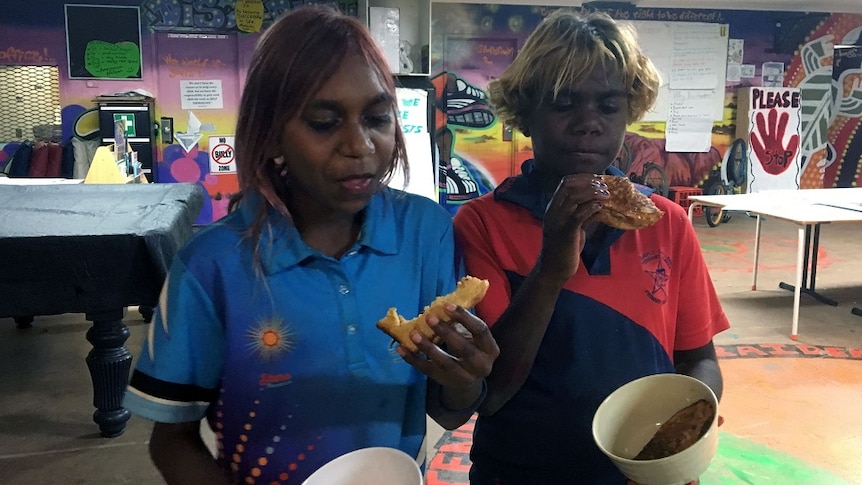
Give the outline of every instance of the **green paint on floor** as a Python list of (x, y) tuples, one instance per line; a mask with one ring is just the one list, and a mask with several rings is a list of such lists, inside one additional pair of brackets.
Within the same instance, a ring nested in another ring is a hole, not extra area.
[(731, 246), (723, 245), (701, 244), (701, 249), (706, 252), (723, 253), (737, 252), (739, 249), (735, 247)]
[(707, 471), (700, 479), (700, 485), (734, 485), (743, 484), (754, 485), (777, 484), (812, 485), (861, 485), (847, 481), (825, 470), (809, 465), (794, 457), (777, 451), (752, 441), (722, 432), (719, 436), (719, 447), (716, 455)]

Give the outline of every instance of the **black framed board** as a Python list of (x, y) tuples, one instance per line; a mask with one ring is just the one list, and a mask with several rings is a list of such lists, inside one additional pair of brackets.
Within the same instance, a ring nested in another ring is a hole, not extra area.
[(66, 37), (69, 79), (142, 79), (142, 72), (140, 11), (138, 6), (118, 6), (65, 4)]

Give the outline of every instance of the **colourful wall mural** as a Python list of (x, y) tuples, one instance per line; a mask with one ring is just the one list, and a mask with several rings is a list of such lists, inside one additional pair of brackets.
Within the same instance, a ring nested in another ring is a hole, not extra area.
[[(232, 135), (241, 87), (257, 33), (283, 12), (304, 4), (327, 4), (355, 14), (357, 0), (241, 0), (136, 0), (92, 1), (88, 4), (138, 6), (141, 12), (142, 32), (141, 44), (142, 78), (138, 80), (68, 79), (64, 27), (64, 1), (48, 0), (41, 2), (15, 2), (0, 18), (0, 65), (55, 65), (59, 66), (63, 138), (68, 141), (74, 134), (74, 122), (95, 106), (94, 97), (143, 89), (156, 99), (156, 119), (172, 118), (175, 134), (196, 131), (200, 136), (194, 145), (184, 146), (176, 140), (156, 139), (156, 174), (158, 183), (184, 181), (200, 183), (211, 196), (198, 222), (203, 225), (223, 216), (228, 197), (238, 188), (236, 177), (230, 172), (212, 172), (210, 140)], [(713, 124), (710, 149), (702, 153), (672, 152), (665, 150), (664, 122), (643, 122), (631, 124), (623, 151), (615, 164), (636, 178), (649, 182), (656, 175), (665, 186), (701, 187), (706, 191), (719, 184), (731, 190), (741, 184), (733, 176), (748, 159), (736, 136), (737, 90), (763, 84), (764, 79), (800, 89), (802, 95), (801, 188), (852, 186), (862, 183), (862, 135), (858, 135), (862, 108), (862, 58), (856, 50), (833, 55), (835, 45), (860, 45), (861, 14), (647, 8), (621, 5), (603, 10), (619, 20), (681, 22), (707, 22), (727, 25), (732, 48), (729, 57), (739, 71), (725, 82), (723, 118)], [(491, 4), (433, 3), (432, 7), (431, 78), (437, 89), (437, 138), (441, 156), (441, 200), (453, 213), (465, 201), (492, 190), (504, 178), (518, 172), (520, 164), (531, 156), (530, 139), (498, 122), (486, 98), (486, 84), (504, 70), (537, 23), (555, 7)], [(219, 100), (189, 109), (189, 81), (199, 81), (219, 92)], [(201, 126), (188, 126), (193, 114)], [(263, 6), (260, 10), (249, 10), (251, 4)]]
[[(598, 9), (620, 20), (637, 21), (651, 20), (727, 24), (729, 31), (728, 73), (724, 88), (725, 107), (723, 119), (713, 124), (710, 149), (703, 153), (673, 152), (665, 151), (665, 122), (640, 122), (630, 125), (623, 152), (615, 163), (627, 173), (641, 181), (658, 172), (665, 186), (702, 187), (706, 193), (718, 184), (731, 191), (743, 182), (732, 178), (750, 158), (737, 139), (737, 91), (775, 80), (782, 85), (801, 89), (804, 118), (801, 132), (802, 169), (800, 188), (812, 188), (859, 185), (862, 180), (859, 168), (862, 157), (862, 140), (855, 142), (861, 115), (854, 109), (844, 109), (839, 118), (841, 128), (835, 127), (836, 106), (857, 106), (862, 94), (859, 56), (844, 54), (840, 90), (832, 76), (833, 49), (836, 44), (861, 44), (862, 15), (764, 11), (640, 8), (624, 4), (620, 7)], [(453, 213), (461, 203), (494, 187), (506, 177), (518, 173), (520, 164), (531, 156), (530, 139), (498, 123), (486, 101), (486, 84), (502, 71), (540, 20), (556, 7), (458, 3), (436, 3), (432, 9), (431, 73), (438, 82), (438, 120), (446, 120), (446, 126), (439, 124), (438, 139), (445, 167), (441, 198)], [(736, 162), (733, 170), (722, 170), (723, 162)]]
[[(356, 0), (269, 0), (240, 2), (263, 6), (258, 11), (241, 6), (234, 0), (210, 0), (205, 2), (190, 0), (135, 0), (92, 1), (87, 4), (136, 6), (140, 8), (142, 77), (134, 80), (96, 79), (69, 79), (65, 44), (64, 17), (64, 1), (47, 0), (43, 2), (17, 2), (0, 17), (0, 65), (58, 65), (60, 73), (60, 91), (63, 140), (67, 143), (72, 137), (93, 138), (92, 124), (98, 127), (94, 97), (134, 91), (149, 93), (155, 100), (156, 124), (153, 128), (155, 156), (152, 178), (158, 183), (186, 182), (200, 184), (209, 195), (196, 222), (203, 226), (225, 215), (230, 196), (239, 189), (234, 165), (219, 164), (230, 150), (217, 150), (216, 146), (232, 140), (238, 112), (240, 94), (251, 54), (260, 32), (285, 11), (307, 4), (325, 4), (355, 15), (357, 6)], [(16, 140), (0, 140), (4, 149), (0, 153), (0, 167), (10, 156)], [(162, 118), (171, 119), (174, 136), (169, 141), (159, 129)]]

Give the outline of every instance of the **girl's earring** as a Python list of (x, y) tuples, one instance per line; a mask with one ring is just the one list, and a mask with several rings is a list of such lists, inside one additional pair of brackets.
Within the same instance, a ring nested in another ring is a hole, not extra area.
[(276, 165), (281, 167), (280, 174), (281, 177), (286, 177), (288, 173), (288, 168), (283, 156), (280, 156), (273, 159), (273, 160)]

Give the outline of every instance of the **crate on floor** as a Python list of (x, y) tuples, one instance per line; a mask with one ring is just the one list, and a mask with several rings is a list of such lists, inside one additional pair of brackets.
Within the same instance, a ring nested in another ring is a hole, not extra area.
[[(703, 195), (703, 191), (699, 188), (680, 186), (671, 186), (669, 189), (668, 199), (669, 198), (681, 206), (687, 211), (692, 202), (689, 199), (690, 196), (694, 196)], [(698, 216), (702, 215), (702, 206), (698, 205), (694, 210), (693, 215)]]

